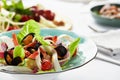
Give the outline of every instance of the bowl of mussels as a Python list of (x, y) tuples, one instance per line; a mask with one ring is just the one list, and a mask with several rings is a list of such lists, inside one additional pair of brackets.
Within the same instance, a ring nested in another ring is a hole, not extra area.
[(120, 26), (120, 4), (114, 3), (110, 3), (108, 4), (98, 5), (91, 8), (91, 13), (96, 22), (103, 25), (114, 26)]

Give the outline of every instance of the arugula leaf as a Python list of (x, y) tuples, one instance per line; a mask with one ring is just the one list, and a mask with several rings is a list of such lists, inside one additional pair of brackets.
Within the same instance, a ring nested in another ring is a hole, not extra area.
[(19, 57), (24, 58), (25, 56), (24, 50), (22, 46), (20, 44), (18, 47), (17, 45), (14, 49), (13, 54), (13, 58)]
[(34, 33), (35, 35), (39, 35), (40, 33), (40, 28), (39, 23), (38, 23), (33, 20), (30, 20), (26, 22), (22, 29), (17, 35), (17, 37), (20, 44), (22, 40), (26, 35), (28, 35), (30, 33)]
[(70, 45), (68, 46), (68, 50), (70, 51), (70, 57), (72, 57), (75, 51), (79, 44), (80, 40), (80, 38), (75, 39), (71, 44), (70, 42)]

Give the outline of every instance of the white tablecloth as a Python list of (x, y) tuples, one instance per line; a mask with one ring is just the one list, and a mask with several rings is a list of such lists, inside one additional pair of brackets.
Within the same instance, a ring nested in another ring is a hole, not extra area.
[[(94, 34), (92, 30), (90, 30), (87, 26), (89, 23), (93, 25), (97, 25), (93, 23), (95, 23), (90, 16), (88, 9), (89, 9), (87, 4), (77, 3), (73, 3), (65, 2), (62, 0), (23, 0), (24, 2), (29, 1), (26, 4), (26, 5), (35, 4), (37, 3), (35, 2), (39, 3), (37, 2), (41, 3), (47, 7), (67, 16), (73, 21), (73, 31), (77, 33), (79, 35), (90, 36)], [(119, 66), (109, 63), (95, 59), (94, 60), (82, 67), (78, 68), (74, 70), (69, 71), (62, 73), (57, 77), (53, 80), (120, 80), (120, 75), (119, 77), (120, 71), (120, 66)], [(12, 77), (8, 74), (2, 73), (0, 71), (0, 80), (17, 80), (13, 77)]]

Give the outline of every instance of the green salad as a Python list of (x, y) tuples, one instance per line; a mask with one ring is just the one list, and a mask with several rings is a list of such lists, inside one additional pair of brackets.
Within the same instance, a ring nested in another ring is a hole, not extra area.
[(40, 28), (38, 23), (33, 20), (28, 20), (18, 34), (12, 33), (12, 37), (4, 36), (0, 37), (0, 64), (2, 64), (5, 66), (11, 66), (16, 67), (21, 66), (27, 70), (31, 73), (49, 72), (53, 71), (57, 72), (58, 71), (62, 71), (62, 67), (70, 61), (68, 60), (70, 60), (77, 55), (78, 51), (78, 46), (80, 42), (80, 38), (77, 38), (75, 39), (70, 36), (66, 34), (62, 34), (58, 36), (49, 36), (51, 35), (45, 36), (41, 36), (40, 33)]

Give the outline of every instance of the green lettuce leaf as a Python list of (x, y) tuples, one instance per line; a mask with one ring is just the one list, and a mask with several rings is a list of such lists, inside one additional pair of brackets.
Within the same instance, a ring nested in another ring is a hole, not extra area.
[(26, 22), (22, 29), (17, 35), (17, 37), (20, 44), (22, 40), (26, 35), (28, 35), (30, 33), (34, 33), (35, 35), (39, 35), (40, 33), (40, 28), (39, 23), (38, 23), (33, 20), (30, 20)]
[(14, 49), (13, 54), (13, 58), (19, 57), (24, 58), (25, 56), (24, 49), (20, 44), (18, 47), (17, 45)]
[(49, 43), (46, 41), (45, 41), (43, 37), (39, 35), (35, 35), (36, 40), (37, 40), (43, 45), (49, 45), (51, 43)]
[(72, 57), (79, 44), (80, 42), (80, 38), (78, 38), (76, 39), (72, 42), (69, 44), (68, 49), (70, 52), (70, 57)]

